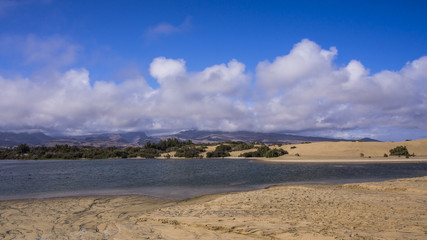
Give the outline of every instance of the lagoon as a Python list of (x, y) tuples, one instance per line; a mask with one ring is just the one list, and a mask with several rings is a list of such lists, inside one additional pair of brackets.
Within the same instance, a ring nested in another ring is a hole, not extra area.
[(283, 184), (310, 183), (332, 184), (339, 183), (354, 183), (372, 181), (382, 181), (399, 178), (427, 176), (427, 163), (385, 163), (351, 164), (324, 163), (320, 164), (306, 164), (300, 163), (292, 164), (257, 162), (245, 159), (200, 159), (178, 160), (154, 159), (105, 159), (103, 160), (29, 160), (25, 161), (13, 160), (0, 161), (0, 200), (59, 197), (80, 196), (122, 195), (139, 195), (162, 198), (177, 199), (189, 198), (207, 194), (252, 190)]

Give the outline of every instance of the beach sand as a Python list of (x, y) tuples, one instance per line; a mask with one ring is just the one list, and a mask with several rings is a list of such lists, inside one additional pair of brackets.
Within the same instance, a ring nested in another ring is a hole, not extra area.
[(277, 186), (262, 190), (204, 196), (187, 200), (169, 200), (149, 198), (137, 196), (89, 197), (0, 201), (0, 238), (5, 239), (427, 239), (427, 177), (420, 178), (402, 179), (384, 182), (337, 185), (291, 185)]

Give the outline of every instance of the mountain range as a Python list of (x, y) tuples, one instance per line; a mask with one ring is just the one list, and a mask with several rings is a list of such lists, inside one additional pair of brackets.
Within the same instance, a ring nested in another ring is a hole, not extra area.
[[(209, 143), (231, 141), (258, 142), (269, 143), (296, 144), (294, 143), (309, 142), (334, 141), (350, 141), (350, 140), (331, 138), (302, 136), (279, 133), (267, 133), (244, 131), (230, 132), (212, 131), (186, 130), (177, 133), (159, 136), (148, 136), (143, 132), (111, 133), (106, 133), (78, 136), (69, 136), (53, 137), (40, 132), (36, 133), (22, 133), (0, 132), (0, 147), (12, 147), (24, 143), (33, 146), (53, 146), (57, 144), (62, 145), (66, 144), (70, 145), (103, 147), (112, 146), (122, 147), (133, 146), (144, 146), (148, 141), (155, 142), (169, 138), (176, 138), (182, 141), (190, 140), (196, 143)], [(365, 138), (360, 141), (378, 141), (370, 138)]]

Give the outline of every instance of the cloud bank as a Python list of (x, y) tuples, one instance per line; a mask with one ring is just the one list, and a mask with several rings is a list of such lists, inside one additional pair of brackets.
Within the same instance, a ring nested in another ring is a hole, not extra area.
[[(244, 64), (236, 60), (208, 67), (199, 72), (189, 72), (183, 59), (154, 58), (149, 67), (150, 75), (157, 80), (159, 87), (155, 89), (149, 86), (142, 76), (137, 76), (117, 82), (91, 81), (89, 71), (83, 67), (54, 72), (42, 78), (8, 78), (0, 76), (0, 130), (42, 129), (47, 132), (59, 132), (69, 134), (78, 134), (101, 131), (124, 131), (197, 128), (199, 129), (233, 131), (239, 130), (303, 132), (312, 131), (322, 131), (335, 134), (362, 130), (365, 135), (374, 136), (378, 128), (411, 128), (427, 133), (427, 56), (409, 62), (398, 71), (390, 71), (386, 70), (373, 74), (359, 61), (353, 60), (344, 66), (335, 66), (334, 61), (338, 52), (336, 48), (323, 49), (313, 41), (305, 39), (295, 45), (288, 54), (278, 57), (271, 62), (265, 61), (259, 63), (253, 75), (246, 72)], [(67, 46), (62, 50), (54, 49), (68, 61)], [(41, 53), (29, 59), (39, 58), (46, 59)]]

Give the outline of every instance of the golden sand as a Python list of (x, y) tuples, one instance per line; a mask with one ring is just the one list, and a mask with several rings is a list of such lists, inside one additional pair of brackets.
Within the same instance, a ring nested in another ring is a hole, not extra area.
[(100, 197), (85, 197), (27, 200), (0, 201), (0, 238), (5, 239), (427, 239), (427, 177), (373, 183), (334, 185), (284, 185), (256, 191), (211, 195), (183, 201), (174, 201), (132, 196)]
[[(331, 160), (330, 162), (371, 162), (411, 162), (427, 161), (427, 139), (398, 142), (317, 142), (302, 144), (297, 144), (283, 145), (279, 147), (275, 145), (269, 147), (276, 148), (282, 148), (290, 153), (277, 158), (269, 159), (263, 159), (268, 161), (281, 160), (293, 160), (289, 162), (308, 162), (317, 162), (328, 162), (327, 160)], [(410, 154), (414, 153), (416, 157), (405, 158), (405, 156), (392, 156), (384, 157), (384, 154), (389, 155), (389, 150), (398, 146), (406, 146)], [(238, 157), (242, 152), (255, 151), (253, 150), (244, 150), (246, 151), (231, 152), (231, 157), (234, 158)]]

